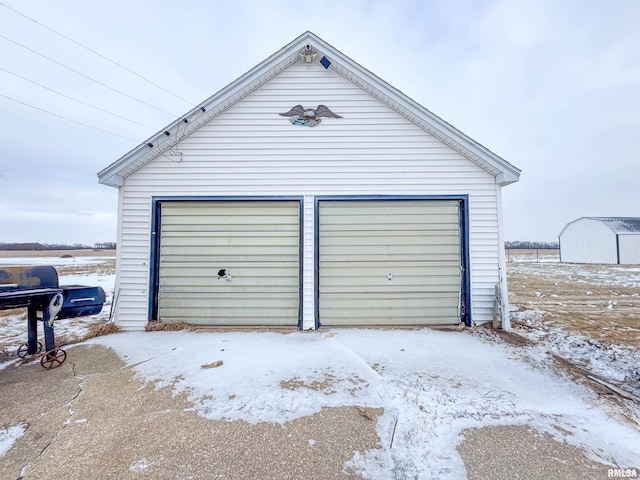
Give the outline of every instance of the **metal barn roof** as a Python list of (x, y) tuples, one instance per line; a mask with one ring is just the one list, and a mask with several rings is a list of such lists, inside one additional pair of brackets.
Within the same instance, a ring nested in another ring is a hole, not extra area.
[(616, 234), (640, 234), (640, 217), (581, 217), (568, 223), (567, 223), (558, 236), (562, 236), (568, 226), (585, 219), (599, 221), (603, 223)]
[(640, 233), (640, 217), (586, 217), (588, 218), (601, 221), (607, 225), (615, 233), (623, 233), (621, 234), (630, 233)]

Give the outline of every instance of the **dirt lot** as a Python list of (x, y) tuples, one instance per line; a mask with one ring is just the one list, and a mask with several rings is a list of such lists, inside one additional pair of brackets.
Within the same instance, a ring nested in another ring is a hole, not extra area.
[(636, 347), (640, 347), (640, 266), (608, 265), (591, 265), (559, 263), (551, 252), (539, 256), (536, 263), (535, 251), (512, 251), (510, 255), (511, 261), (507, 263), (509, 302), (512, 306), (512, 320), (515, 328), (527, 328), (530, 316), (525, 313), (536, 313), (543, 322), (580, 332), (600, 341)]

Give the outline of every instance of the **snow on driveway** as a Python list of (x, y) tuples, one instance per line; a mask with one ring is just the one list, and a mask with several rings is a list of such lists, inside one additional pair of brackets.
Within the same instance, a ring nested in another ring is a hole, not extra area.
[(282, 423), (320, 411), (322, 407), (357, 406), (385, 409), (376, 426), (382, 448), (357, 455), (346, 465), (370, 478), (396, 478), (400, 472), (406, 478), (465, 478), (465, 467), (456, 449), (464, 429), (494, 425), (525, 424), (585, 450), (591, 458), (608, 464), (626, 466), (637, 465), (640, 448), (640, 431), (615, 417), (593, 392), (543, 368), (535, 368), (523, 360), (517, 347), (501, 344), (463, 332), (347, 329), (316, 332), (273, 333), (269, 332), (130, 332), (95, 338), (89, 342), (112, 347), (140, 377), (161, 387), (170, 386), (176, 394), (185, 393), (194, 404), (196, 412), (207, 418)]

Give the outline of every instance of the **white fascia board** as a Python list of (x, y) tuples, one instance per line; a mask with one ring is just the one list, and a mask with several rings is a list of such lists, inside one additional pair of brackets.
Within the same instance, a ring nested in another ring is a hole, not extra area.
[(516, 182), (519, 181), (519, 175), (512, 174), (508, 172), (503, 172), (496, 175), (496, 184), (500, 186), (505, 186)]
[(99, 183), (117, 188), (124, 186), (124, 177), (120, 175), (115, 174), (107, 177), (103, 177), (99, 179)]

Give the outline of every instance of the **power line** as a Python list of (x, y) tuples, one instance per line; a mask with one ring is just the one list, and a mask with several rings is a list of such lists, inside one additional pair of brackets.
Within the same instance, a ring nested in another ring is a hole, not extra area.
[(30, 79), (15, 73), (4, 68), (0, 66), (0, 70), (45, 89), (52, 92), (78, 103), (103, 112), (113, 116), (143, 127), (149, 128), (153, 130), (158, 130), (151, 126), (130, 119), (115, 113), (109, 111), (102, 108), (77, 99), (58, 91), (34, 81)]
[(129, 68), (117, 62), (94, 50), (77, 41), (30, 17), (1, 2), (0, 5), (1, 5), (19, 15), (58, 35), (87, 50), (133, 74), (157, 88), (181, 100), (191, 106), (195, 104), (178, 95), (151, 81)]
[(16, 99), (6, 95), (0, 93), (0, 97), (3, 97), (7, 99), (23, 105), (40, 111), (48, 114), (68, 121), (76, 124), (118, 137), (136, 142), (140, 142), (138, 140), (115, 133), (81, 122), (63, 116), (49, 111), (41, 108)]
[(160, 108), (129, 95), (110, 86), (83, 73), (76, 70), (60, 62), (34, 50), (24, 45), (1, 34), (0, 33), (0, 38), (2, 38), (29, 51), (54, 63), (85, 78), (86, 78), (108, 89), (135, 101), (166, 114), (176, 119), (178, 116)]

